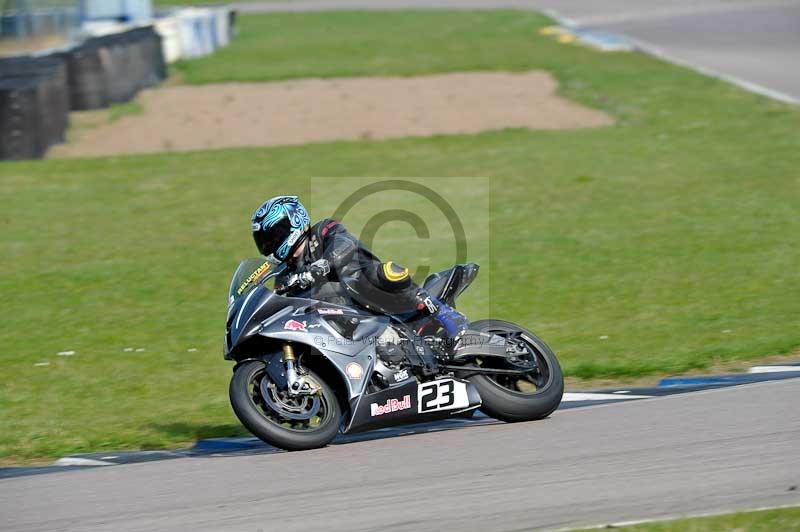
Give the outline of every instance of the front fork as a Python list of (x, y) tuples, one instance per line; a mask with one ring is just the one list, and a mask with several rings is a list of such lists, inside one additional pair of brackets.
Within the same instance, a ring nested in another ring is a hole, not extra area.
[(291, 395), (313, 395), (319, 392), (320, 387), (309, 375), (302, 375), (297, 372), (295, 364), (296, 360), (293, 347), (288, 341), (283, 344), (283, 357), (286, 372), (288, 393)]

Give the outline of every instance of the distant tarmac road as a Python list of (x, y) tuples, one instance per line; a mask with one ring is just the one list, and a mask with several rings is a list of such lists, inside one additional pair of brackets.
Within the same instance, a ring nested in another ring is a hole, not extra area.
[(800, 103), (800, 1), (793, 0), (477, 0), (287, 0), (237, 4), (241, 12), (300, 11), (342, 9), (373, 9), (429, 8), (474, 9), (512, 8), (544, 10), (588, 28), (627, 36), (648, 51), (672, 61), (698, 68), (707, 73), (719, 75), (757, 92), (782, 100)]

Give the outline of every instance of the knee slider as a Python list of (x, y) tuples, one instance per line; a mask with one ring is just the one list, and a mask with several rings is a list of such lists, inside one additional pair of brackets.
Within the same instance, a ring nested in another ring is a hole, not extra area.
[(410, 286), (411, 280), (408, 269), (400, 266), (390, 261), (377, 265), (377, 277), (380, 282), (382, 288), (391, 292), (402, 290)]

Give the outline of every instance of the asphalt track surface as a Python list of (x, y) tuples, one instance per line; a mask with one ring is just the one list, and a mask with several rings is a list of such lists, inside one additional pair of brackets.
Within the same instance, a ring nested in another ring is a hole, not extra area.
[(236, 6), (242, 12), (299, 11), (342, 9), (486, 9), (509, 8), (542, 10), (584, 28), (626, 36), (642, 49), (671, 61), (698, 69), (706, 73), (719, 76), (773, 98), (800, 103), (800, 3), (796, 0), (483, 0), (286, 0), (257, 3), (243, 3)]
[(549, 529), (649, 518), (800, 503), (800, 408), (800, 379), (789, 379), (555, 412), (551, 418), (535, 423), (478, 425), (456, 430), (356, 442), (307, 452), (179, 459), (0, 480), (0, 528), (5, 531), (107, 530), (300, 531), (322, 528), (327, 531), (512, 530)]

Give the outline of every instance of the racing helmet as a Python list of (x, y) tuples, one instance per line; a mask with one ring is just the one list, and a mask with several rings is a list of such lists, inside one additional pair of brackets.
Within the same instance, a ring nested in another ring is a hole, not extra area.
[(280, 261), (286, 261), (302, 240), (310, 225), (310, 218), (306, 210), (299, 200), (297, 196), (277, 196), (266, 201), (258, 208), (252, 218), (252, 228), (254, 240), (260, 253), (265, 256), (273, 255), (274, 258)]

